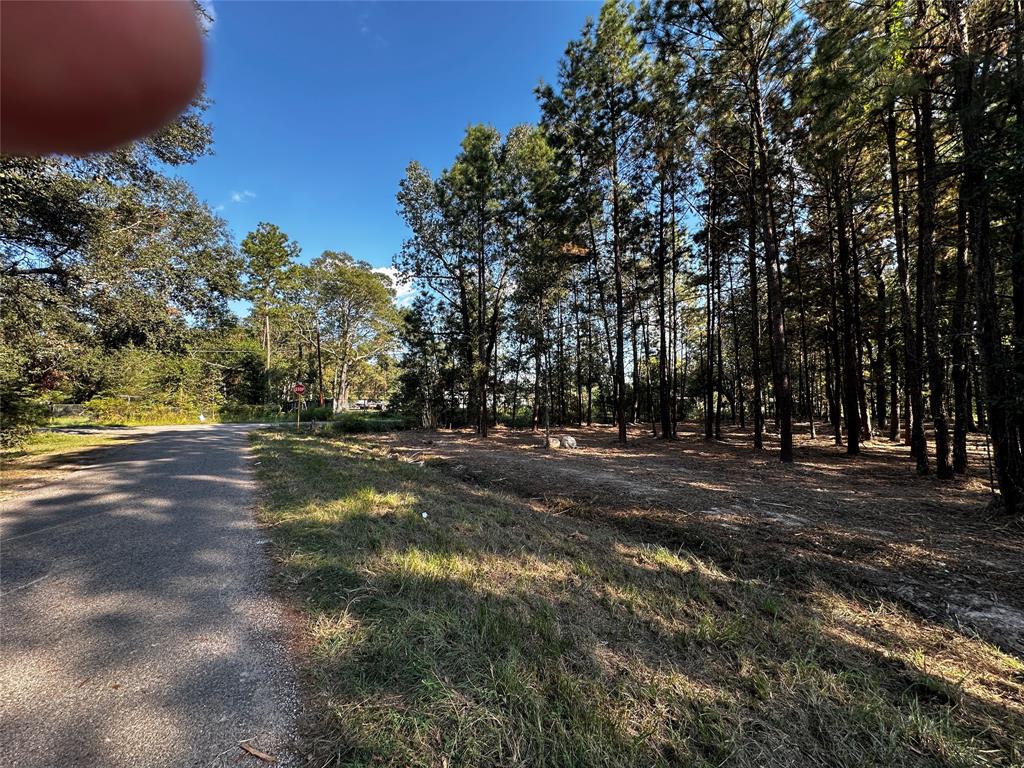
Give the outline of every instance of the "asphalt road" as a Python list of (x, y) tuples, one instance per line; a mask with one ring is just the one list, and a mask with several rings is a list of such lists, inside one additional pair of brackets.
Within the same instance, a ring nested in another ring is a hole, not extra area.
[(96, 449), (76, 471), (67, 471), (58, 482), (0, 501), (0, 764), (12, 768), (267, 765), (239, 749), (241, 740), (289, 765), (295, 715), (294, 677), (285, 646), (285, 625), (280, 607), (267, 595), (268, 559), (252, 517), (254, 497), (245, 426), (222, 425), (125, 431), (126, 444)]

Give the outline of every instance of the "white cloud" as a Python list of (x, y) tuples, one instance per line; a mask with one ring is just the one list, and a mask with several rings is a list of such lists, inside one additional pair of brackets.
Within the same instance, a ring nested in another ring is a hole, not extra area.
[(411, 280), (403, 280), (399, 277), (398, 272), (394, 267), (374, 267), (374, 272), (386, 275), (390, 278), (396, 292), (396, 300), (399, 306), (406, 306), (410, 304), (416, 292)]
[(257, 197), (256, 193), (249, 190), (245, 190), (240, 192), (236, 191), (231, 191), (230, 198), (231, 202), (236, 204), (246, 202), (246, 201)]

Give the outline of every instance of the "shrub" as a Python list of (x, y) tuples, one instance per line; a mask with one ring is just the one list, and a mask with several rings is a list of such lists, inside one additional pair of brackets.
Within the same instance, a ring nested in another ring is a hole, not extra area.
[(239, 403), (230, 403), (223, 406), (218, 410), (217, 417), (220, 422), (235, 423), (262, 422), (269, 421), (273, 422), (285, 420), (288, 415), (277, 405), (258, 405)]
[(399, 431), (410, 427), (408, 418), (398, 415), (373, 414), (357, 412), (343, 412), (336, 414), (333, 423), (333, 430), (348, 434)]
[(497, 422), (507, 427), (522, 429), (531, 426), (533, 413), (532, 407), (528, 406), (518, 408), (514, 418), (511, 411), (500, 411), (497, 417)]
[(99, 391), (86, 405), (99, 421), (111, 423), (193, 423), (202, 413), (208, 418), (215, 418), (220, 404), (224, 401), (220, 379), (211, 375), (205, 363), (198, 359), (186, 356), (166, 355), (153, 350), (126, 346), (111, 353), (105, 358)]
[[(99, 396), (91, 399), (85, 404), (87, 410), (98, 422), (106, 424), (185, 424), (197, 422), (200, 411), (194, 407), (185, 409), (170, 404), (141, 400), (134, 400), (119, 396)], [(213, 414), (206, 417), (210, 418)]]
[(0, 391), (0, 448), (18, 447), (23, 444), (32, 433), (37, 425), (43, 422), (46, 416), (45, 407), (36, 402), (29, 391), (4, 386)]
[[(304, 408), (300, 415), (301, 421), (305, 422), (314, 421), (330, 421), (334, 415), (332, 410), (329, 406), (317, 407)], [(293, 411), (290, 418), (294, 419), (294, 413)]]

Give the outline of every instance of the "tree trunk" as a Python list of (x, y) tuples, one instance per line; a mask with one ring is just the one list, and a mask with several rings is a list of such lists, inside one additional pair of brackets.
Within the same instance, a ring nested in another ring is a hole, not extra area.
[(750, 138), (748, 155), (749, 183), (747, 193), (747, 259), (749, 286), (751, 319), (750, 328), (752, 395), (752, 411), (754, 434), (753, 442), (755, 450), (763, 450), (764, 413), (763, 408), (760, 363), (760, 340), (761, 336), (759, 306), (759, 282), (757, 266), (756, 242), (755, 161), (753, 131)]
[(716, 382), (717, 398), (715, 414), (715, 439), (721, 439), (721, 426), (722, 402), (724, 389), (723, 374), (723, 366), (721, 292), (722, 283), (721, 276), (721, 257), (716, 253), (715, 262), (715, 309), (716, 315), (715, 330), (717, 363), (716, 372)]
[[(890, 338), (889, 349), (890, 376), (889, 380), (891, 405), (889, 427), (889, 438), (891, 442), (898, 442), (900, 437), (901, 419), (899, 401), (899, 380), (900, 376), (898, 348), (894, 338)], [(890, 330), (894, 337), (897, 331), (894, 326)]]
[(477, 374), (478, 402), (477, 431), (480, 437), (487, 437), (488, 428), (487, 411), (487, 377), (488, 373), (486, 363), (486, 261), (485, 257), (483, 212), (479, 212), (479, 246), (477, 273), (477, 289), (478, 293), (477, 302), (478, 321), (477, 338), (477, 356), (479, 367)]
[(859, 453), (861, 433), (861, 424), (857, 382), (857, 363), (855, 346), (854, 309), (853, 289), (851, 283), (851, 260), (846, 217), (847, 213), (841, 186), (838, 169), (833, 168), (831, 172), (838, 249), (838, 265), (839, 285), (842, 302), (843, 391), (843, 407), (847, 436), (847, 455), (855, 455)]
[(515, 361), (515, 368), (512, 391), (511, 404), (511, 419), (510, 424), (513, 431), (517, 428), (517, 419), (519, 380), (522, 363), (522, 338), (520, 337), (517, 344), (517, 349)]
[(880, 435), (887, 428), (889, 418), (887, 396), (886, 363), (887, 359), (888, 323), (888, 303), (885, 284), (883, 263), (880, 258), (874, 267), (875, 288), (876, 300), (878, 306), (875, 331), (877, 350), (874, 360), (872, 374), (877, 412), (877, 422)]
[(928, 469), (924, 442), (923, 421), (923, 396), (921, 390), (920, 372), (915, 342), (915, 334), (912, 322), (909, 280), (909, 261), (906, 248), (907, 238), (901, 195), (897, 148), (897, 125), (894, 104), (890, 101), (886, 118), (886, 132), (893, 220), (893, 230), (897, 263), (901, 320), (904, 349), (904, 386), (909, 405), (909, 414), (905, 411), (904, 418), (909, 426), (911, 453), (917, 460), (918, 473), (927, 473)]
[(939, 478), (948, 479), (954, 475), (950, 463), (949, 432), (945, 406), (945, 360), (941, 353), (939, 341), (936, 281), (935, 212), (936, 203), (935, 150), (932, 122), (932, 101), (929, 80), (918, 96), (915, 112), (917, 138), (916, 142), (918, 175), (918, 269), (921, 276), (921, 293), (929, 374), (929, 399), (935, 439), (936, 473)]
[(752, 112), (759, 184), (760, 222), (765, 253), (764, 258), (766, 267), (772, 344), (772, 363), (776, 416), (780, 433), (780, 460), (790, 464), (793, 460), (792, 409), (792, 397), (787, 359), (786, 334), (784, 314), (784, 299), (773, 197), (768, 170), (769, 155), (764, 123), (759, 74), (755, 65), (751, 73)]
[(964, 191), (968, 194), (963, 202), (967, 213), (969, 250), (974, 264), (978, 346), (981, 357), (988, 423), (993, 447), (995, 472), (1005, 511), (1009, 514), (1024, 514), (1024, 463), (1021, 456), (1016, 419), (1011, 406), (1016, 394), (1011, 387), (1003, 347), (994, 257), (991, 248), (991, 223), (989, 211), (988, 164), (990, 153), (985, 144), (984, 131), (986, 96), (977, 82), (975, 57), (969, 48), (965, 25), (961, 15), (959, 3), (950, 2), (955, 101), (964, 149)]
[(672, 437), (672, 426), (670, 406), (670, 393), (667, 326), (666, 317), (666, 303), (665, 284), (666, 268), (665, 217), (664, 213), (665, 201), (665, 182), (663, 177), (659, 184), (658, 229), (657, 250), (658, 287), (657, 302), (659, 336), (658, 395), (659, 416), (661, 427), (661, 439), (668, 439)]
[(794, 248), (793, 259), (798, 299), (801, 363), (801, 378), (803, 389), (803, 395), (809, 428), (809, 435), (812, 439), (816, 437), (814, 409), (811, 393), (811, 379), (809, 367), (806, 315), (806, 306), (802, 275), (802, 259), (796, 252), (796, 235), (794, 231)]
[[(739, 316), (737, 309), (736, 294), (734, 283), (734, 268), (730, 259), (729, 272), (729, 289), (732, 324), (734, 371), (734, 397), (733, 424), (737, 423), (735, 416), (738, 409), (740, 429), (745, 429), (745, 405), (740, 354), (740, 339)], [(811, 430), (813, 434), (813, 417), (812, 417)]]
[(830, 340), (825, 347), (825, 390), (829, 421), (832, 427), (835, 445), (842, 445), (842, 432), (839, 410), (838, 396), (835, 385), (836, 378), (834, 370), (832, 350), (834, 346)]
[(853, 323), (856, 357), (856, 381), (860, 419), (860, 438), (862, 442), (871, 440), (872, 433), (870, 413), (868, 408), (863, 358), (864, 350), (863, 327), (861, 309), (860, 251), (858, 245), (857, 230), (852, 190), (852, 186), (848, 181), (847, 188), (848, 215), (850, 231), (851, 282), (853, 293)]
[(963, 203), (964, 193), (962, 180), (957, 207), (956, 284), (952, 323), (952, 381), (954, 401), (954, 421), (952, 459), (952, 471), (961, 475), (967, 471), (968, 462), (966, 438), (971, 407), (969, 386), (970, 342), (968, 300), (968, 270), (966, 232), (966, 213)]
[(336, 367), (334, 373), (331, 389), (332, 403), (332, 413), (337, 414), (341, 410), (340, 387), (339, 383), (340, 373), (340, 369)]
[(273, 398), (273, 394), (271, 390), (271, 355), (270, 332), (270, 323), (269, 312), (264, 313), (264, 332), (265, 364), (266, 390), (268, 404)]
[(974, 429), (987, 432), (988, 428), (987, 412), (985, 406), (986, 399), (981, 375), (980, 356), (976, 349), (971, 351), (971, 388), (973, 395), (974, 406), (973, 411), (976, 415), (976, 421)]
[[(834, 445), (839, 446), (843, 444), (841, 410), (845, 392), (842, 365), (843, 353), (838, 296), (841, 291), (841, 284), (837, 271), (835, 213), (833, 209), (833, 194), (826, 189), (825, 201), (826, 207), (830, 288), (829, 293), (829, 308), (830, 316), (828, 329), (827, 350), (831, 356), (831, 373), (827, 377), (831, 387), (830, 410), (830, 420), (833, 431)], [(828, 183), (834, 187), (833, 180)]]
[(630, 340), (632, 355), (632, 405), (630, 411), (630, 423), (639, 423), (640, 388), (640, 363), (638, 346), (639, 342), (639, 332), (640, 324), (638, 316), (639, 291), (635, 282), (636, 270), (635, 259), (633, 266), (634, 283), (633, 290), (634, 300), (630, 309)]
[(582, 336), (580, 314), (580, 302), (578, 292), (578, 281), (574, 273), (573, 286), (574, 339), (575, 344), (576, 421), (578, 427), (583, 425), (583, 373), (582, 350)]
[(316, 348), (318, 377), (319, 405), (322, 409), (325, 405), (324, 388), (323, 367), (321, 341), (321, 331), (318, 323), (316, 330)]
[(1013, 0), (1013, 74), (1010, 98), (1016, 118), (1015, 149), (1017, 159), (1014, 202), (1013, 227), (1010, 250), (1014, 328), (1013, 348), (1016, 382), (1016, 399), (1018, 452), (1024, 451), (1024, 392), (1019, 384), (1024, 377), (1024, 0)]
[(705, 236), (705, 272), (706, 276), (705, 297), (705, 359), (704, 382), (705, 386), (704, 399), (704, 438), (709, 441), (714, 435), (714, 421), (715, 323), (714, 300), (715, 244), (714, 228), (716, 219), (716, 203), (715, 180), (711, 179), (708, 185), (709, 193), (709, 213)]
[(671, 236), (671, 302), (671, 353), (672, 357), (670, 369), (671, 377), (670, 409), (671, 419), (671, 436), (676, 437), (677, 427), (679, 390), (677, 378), (678, 358), (678, 332), (677, 327), (678, 309), (676, 284), (677, 280), (676, 215), (674, 185), (670, 195), (671, 214), (670, 218)]
[(531, 424), (531, 431), (536, 431), (539, 425), (542, 405), (541, 394), (542, 366), (542, 341), (539, 333), (535, 340), (534, 346), (535, 374), (534, 388), (533, 409)]
[[(619, 218), (618, 159), (616, 146), (612, 161), (612, 207), (613, 253), (616, 311), (616, 358), (615, 362), (616, 394), (616, 416), (618, 424), (618, 440), (624, 445), (627, 441), (627, 427), (625, 409), (624, 329), (625, 323), (625, 313), (623, 284), (622, 249)], [(613, 136), (613, 142), (617, 144), (617, 138)]]
[(346, 363), (341, 366), (341, 373), (339, 379), (339, 384), (341, 400), (341, 406), (342, 410), (348, 410), (349, 387), (348, 372), (348, 364)]

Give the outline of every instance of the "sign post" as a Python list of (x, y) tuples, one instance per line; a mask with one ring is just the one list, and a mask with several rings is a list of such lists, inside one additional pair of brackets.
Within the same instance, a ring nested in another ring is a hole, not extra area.
[(302, 395), (306, 389), (302, 383), (296, 383), (293, 390), (296, 395), (296, 427), (298, 432), (300, 425), (300, 420), (302, 401)]

